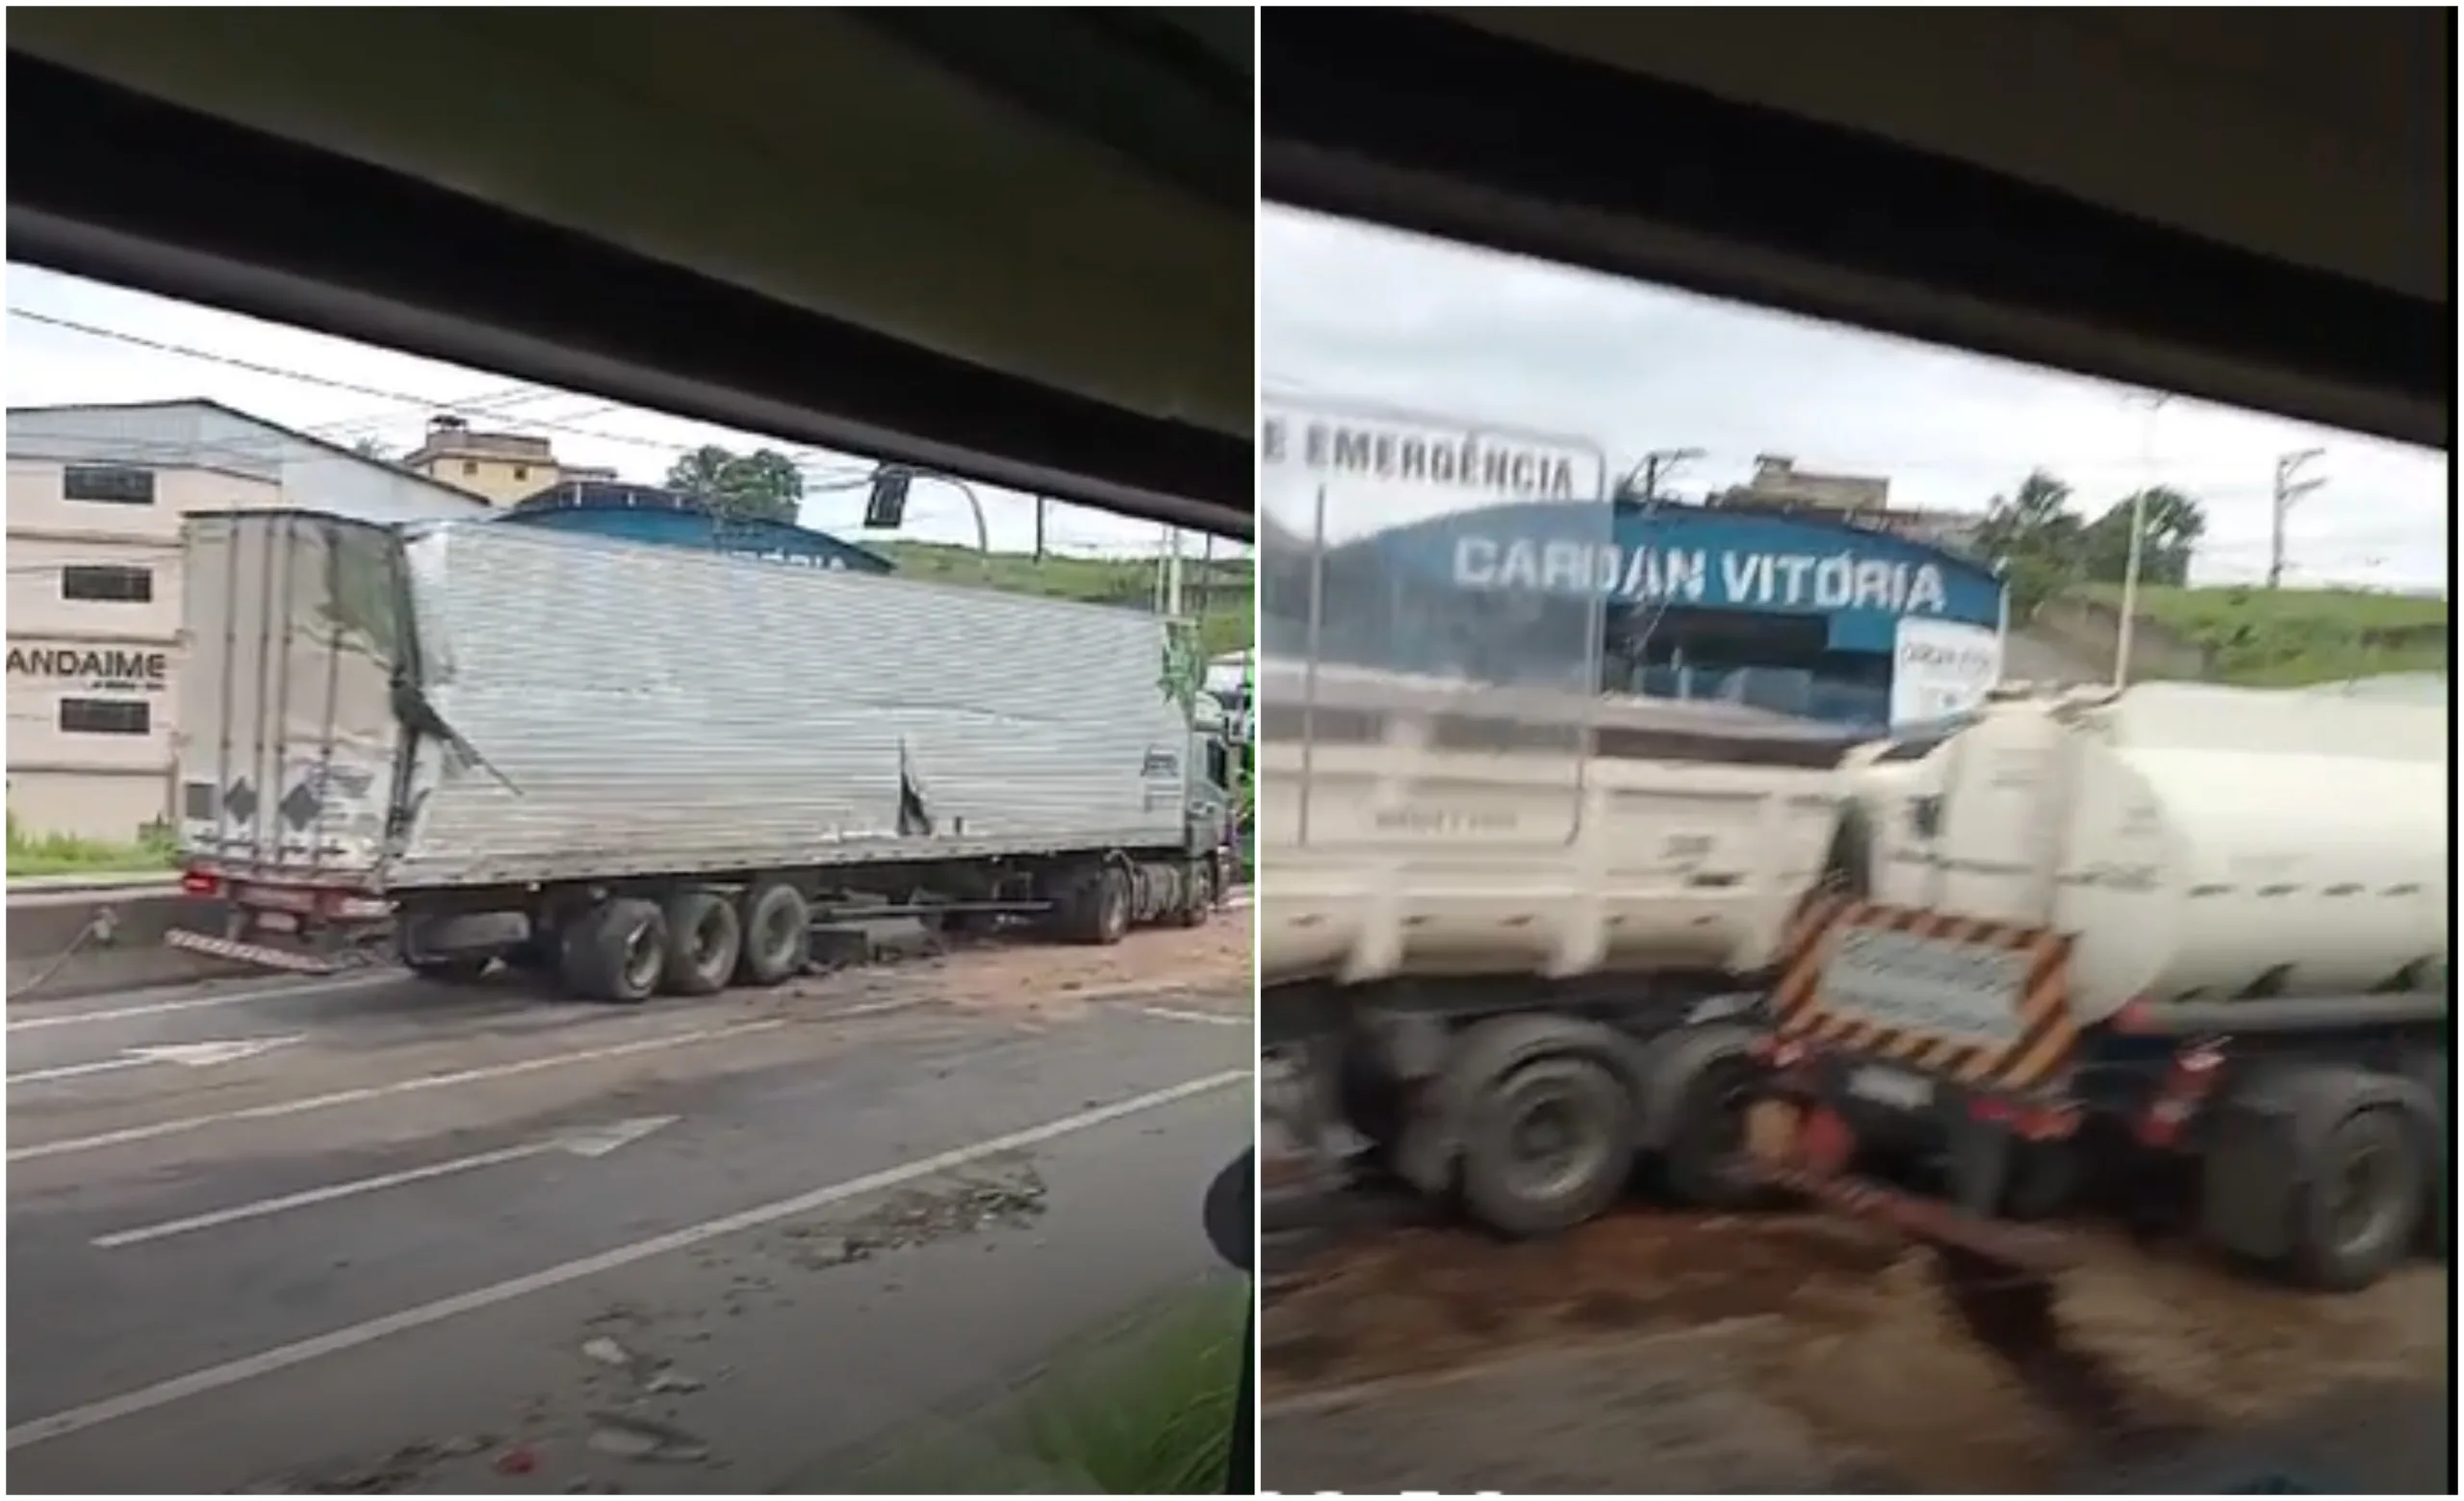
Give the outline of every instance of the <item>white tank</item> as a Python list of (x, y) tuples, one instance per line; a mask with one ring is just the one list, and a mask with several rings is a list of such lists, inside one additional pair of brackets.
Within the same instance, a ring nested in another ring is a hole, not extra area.
[(2450, 953), (2451, 809), (2447, 778), (2451, 730), (2445, 703), (2155, 683), (2122, 692), (1989, 704), (1975, 724), (1912, 763), (1861, 754), (1846, 774), (1868, 823), (1868, 886), (1875, 900), (1988, 919), (2050, 926), (2072, 935), (2073, 1016), (2086, 1024), (2108, 1019), (2129, 1002), (2222, 1001), (2252, 995), (2353, 995), (2387, 985), (2441, 985)]
[[(1562, 977), (1602, 970), (1756, 972), (1771, 963), (1796, 904), (1819, 877), (1839, 817), (1838, 741), (1833, 735), (1750, 709), (1517, 689), (1475, 691), (1432, 680), (1327, 667), (1308, 686), (1297, 668), (1270, 666), (1261, 686), (1259, 941), (1261, 980), (1270, 985), (1304, 979), (1358, 982), (1399, 976), (1517, 974)], [(1313, 691), (1320, 710), (1311, 717), (1296, 707)]]

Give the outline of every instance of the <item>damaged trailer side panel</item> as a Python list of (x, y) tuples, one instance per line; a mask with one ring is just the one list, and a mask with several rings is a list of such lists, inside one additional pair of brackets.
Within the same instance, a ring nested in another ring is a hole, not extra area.
[[(637, 546), (476, 521), (424, 525), (397, 534), (289, 512), (200, 519), (191, 545), (268, 559), (193, 584), (228, 596), (192, 605), (192, 629), (202, 646), (217, 614), (273, 622), (231, 631), (224, 658), (192, 678), (200, 726), (219, 712), (218, 743), (192, 738), (192, 755), (279, 770), (310, 826), (356, 830), (328, 859), (363, 869), (371, 808), (387, 827), (366, 888), (387, 892), (1181, 846), (1193, 735), (1167, 622), (1128, 610)], [(320, 621), (364, 592), (383, 642), (349, 657), (347, 706), (383, 702), (387, 736), (305, 699), (295, 672), (271, 720), (232, 686), (297, 654), (266, 643), (338, 634)], [(192, 849), (232, 871), (290, 872), (298, 852), (264, 817), (235, 819), (227, 804), (210, 827), (191, 821)], [(282, 591), (356, 551), (299, 539), (366, 533), (382, 540), (372, 582)], [(382, 762), (384, 774), (355, 801), (346, 784)]]

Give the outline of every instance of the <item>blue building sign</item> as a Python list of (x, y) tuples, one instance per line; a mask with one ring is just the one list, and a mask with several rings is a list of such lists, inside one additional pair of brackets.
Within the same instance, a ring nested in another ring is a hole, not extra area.
[(787, 523), (719, 516), (694, 498), (659, 488), (608, 481), (574, 481), (523, 500), (502, 517), (504, 523), (544, 527), (657, 545), (682, 547), (760, 558), (792, 566), (879, 574), (892, 571), (893, 563), (883, 556), (827, 534)]
[(1890, 653), (1901, 618), (1919, 617), (1989, 627), (1997, 621), (2001, 584), (1988, 570), (1947, 552), (1858, 527), (1815, 518), (1680, 506), (1619, 507), (1606, 519), (1597, 505), (1506, 505), (1389, 531), (1376, 545), (1424, 578), (1433, 573), (1456, 588), (1480, 592), (1533, 592), (1573, 597), (1595, 592), (1609, 606), (1707, 609), (1822, 617), (1835, 651)]

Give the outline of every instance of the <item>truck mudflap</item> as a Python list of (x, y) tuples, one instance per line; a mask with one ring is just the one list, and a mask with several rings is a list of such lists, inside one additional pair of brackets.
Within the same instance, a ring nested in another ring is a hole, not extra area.
[(1835, 1212), (1884, 1225), (1923, 1245), (1962, 1250), (2010, 1271), (2048, 1277), (2077, 1264), (2082, 1252), (2073, 1236), (1968, 1210), (1939, 1198), (1911, 1192), (1849, 1171), (1857, 1146), (1854, 1130), (1842, 1114), (1823, 1103), (1774, 1096), (1753, 1102), (1747, 1114), (1745, 1152), (1737, 1170), (1757, 1183), (1802, 1197)]

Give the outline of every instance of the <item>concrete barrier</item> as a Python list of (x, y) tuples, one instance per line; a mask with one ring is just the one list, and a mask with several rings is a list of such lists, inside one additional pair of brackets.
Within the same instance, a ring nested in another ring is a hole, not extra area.
[(190, 896), (160, 877), (11, 882), (8, 893), (7, 993), (10, 1002), (64, 998), (134, 988), (167, 985), (257, 972), (244, 967), (165, 946), (164, 934), (175, 925), (218, 931), (219, 919), (216, 902)]

